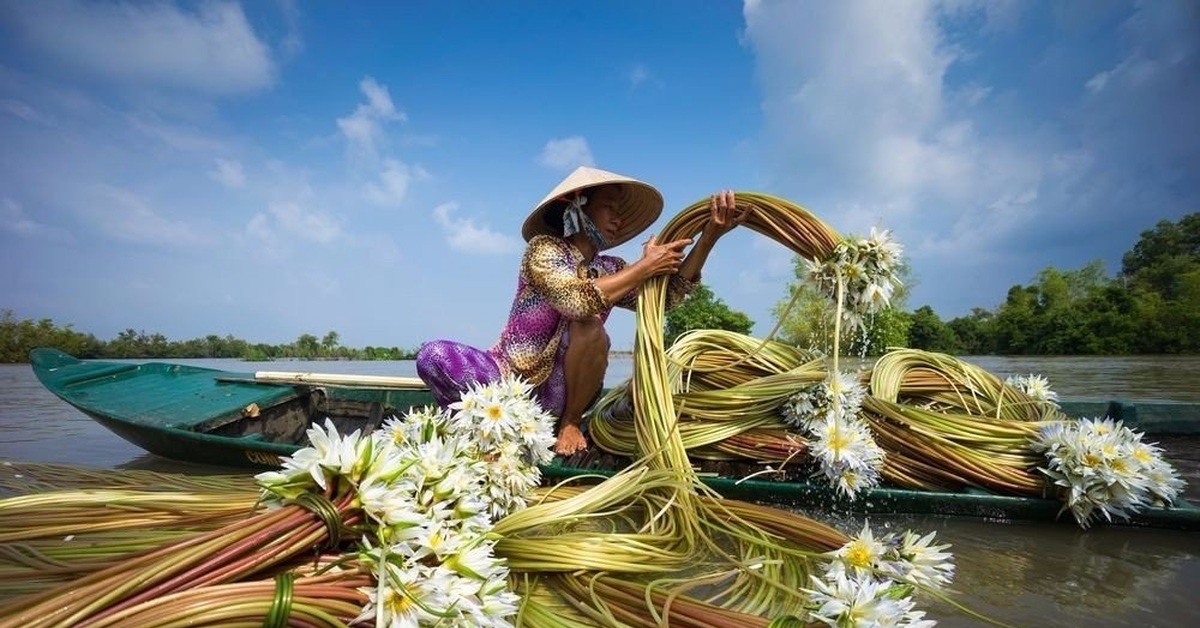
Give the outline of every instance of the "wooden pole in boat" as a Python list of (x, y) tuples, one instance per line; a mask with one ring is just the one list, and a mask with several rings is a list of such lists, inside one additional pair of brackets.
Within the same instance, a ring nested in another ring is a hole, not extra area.
[(412, 390), (427, 390), (428, 386), (419, 378), (413, 377), (360, 375), (302, 372), (272, 371), (257, 371), (254, 378), (258, 382), (316, 385), (350, 386)]

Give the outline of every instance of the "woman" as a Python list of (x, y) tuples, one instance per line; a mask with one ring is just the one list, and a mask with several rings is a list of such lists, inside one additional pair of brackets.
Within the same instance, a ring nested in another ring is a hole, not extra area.
[(581, 427), (583, 414), (602, 389), (610, 344), (604, 325), (613, 307), (635, 309), (639, 286), (651, 277), (669, 274), (667, 308), (679, 302), (699, 280), (701, 269), (717, 239), (745, 220), (745, 208), (736, 208), (733, 192), (725, 190), (711, 196), (710, 216), (697, 243), (685, 254), (691, 238), (659, 244), (653, 234), (643, 246), (642, 257), (632, 264), (601, 252), (630, 240), (654, 222), (662, 211), (663, 197), (654, 187), (632, 178), (599, 169), (580, 167), (558, 184), (533, 210), (521, 229), (527, 245), (520, 268), (516, 293), (507, 323), (498, 340), (487, 352), (446, 339), (424, 343), (417, 356), (417, 371), (442, 406), (455, 402), (471, 384), (496, 381), (506, 374), (518, 375), (531, 383), (543, 408), (558, 417), (556, 452), (564, 457), (588, 448)]

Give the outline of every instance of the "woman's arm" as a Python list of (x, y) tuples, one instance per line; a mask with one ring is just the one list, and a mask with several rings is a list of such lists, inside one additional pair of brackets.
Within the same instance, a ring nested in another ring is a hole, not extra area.
[(682, 286), (676, 286), (672, 293), (678, 293), (677, 297), (668, 301), (679, 301), (700, 278), (701, 270), (717, 240), (723, 235), (742, 223), (747, 215), (746, 207), (736, 207), (734, 192), (725, 189), (710, 197), (710, 218), (703, 227), (700, 241), (684, 256), (684, 249), (693, 242), (690, 238), (659, 245), (653, 235), (644, 246), (642, 258), (617, 272), (597, 279), (595, 283), (607, 303), (617, 304), (639, 288), (644, 281), (656, 275), (673, 274), (684, 281)]
[(730, 190), (722, 190), (710, 196), (710, 218), (704, 225), (699, 242), (691, 250), (680, 266), (678, 273), (683, 279), (692, 282), (699, 281), (701, 270), (716, 242), (720, 237), (745, 221), (748, 214), (745, 207), (737, 207), (734, 193)]
[(684, 239), (662, 244), (657, 244), (657, 237), (653, 235), (643, 246), (643, 254), (640, 259), (616, 272), (596, 278), (595, 284), (607, 303), (614, 304), (638, 288), (650, 277), (676, 273), (683, 262), (685, 248), (692, 243), (692, 239)]

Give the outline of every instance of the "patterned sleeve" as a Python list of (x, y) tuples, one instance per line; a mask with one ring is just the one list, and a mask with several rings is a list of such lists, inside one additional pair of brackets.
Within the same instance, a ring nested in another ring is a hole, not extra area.
[[(665, 309), (670, 310), (681, 302), (695, 287), (699, 283), (699, 279), (692, 281), (687, 280), (676, 274), (670, 277), (667, 285)], [(615, 307), (636, 311), (639, 290), (633, 290), (614, 303)], [(625, 267), (625, 261), (613, 256), (615, 270), (610, 270), (610, 274)]]
[(579, 319), (602, 314), (610, 308), (599, 289), (595, 286), (594, 279), (580, 273), (578, 260), (572, 256), (568, 245), (559, 239), (548, 236), (537, 236), (529, 241), (522, 264), (522, 271), (529, 285), (544, 297), (549, 304), (567, 318)]
[(699, 276), (694, 280), (687, 280), (677, 274), (671, 276), (668, 282), (665, 307), (666, 310), (670, 310), (683, 301), (686, 296), (691, 293), (700, 282)]

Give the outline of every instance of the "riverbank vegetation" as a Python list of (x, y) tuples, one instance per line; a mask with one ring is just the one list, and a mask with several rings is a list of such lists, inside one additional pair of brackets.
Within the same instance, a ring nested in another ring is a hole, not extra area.
[[(1200, 213), (1192, 213), (1175, 222), (1163, 221), (1143, 233), (1134, 247), (1123, 256), (1120, 272), (1111, 278), (1100, 259), (1070, 271), (1048, 266), (1028, 284), (1011, 286), (1003, 303), (993, 309), (975, 308), (967, 315), (944, 320), (927, 304), (908, 311), (905, 291), (892, 295), (893, 308), (867, 322), (866, 335), (843, 338), (843, 343), (862, 355), (880, 355), (891, 345), (962, 355), (1072, 355), (1189, 354), (1200, 353)], [(788, 287), (787, 296), (776, 306), (776, 318), (783, 318), (777, 338), (791, 344), (822, 349), (829, 341), (820, 321), (827, 320), (828, 301), (820, 297), (807, 280), (804, 260), (796, 260), (796, 278)], [(906, 268), (900, 274), (907, 285), (912, 281)]]
[(926, 305), (911, 313), (909, 347), (963, 354), (1086, 355), (1200, 353), (1200, 213), (1192, 213), (1175, 222), (1162, 220), (1153, 229), (1143, 232), (1135, 246), (1123, 256), (1121, 269), (1115, 277), (1108, 276), (1100, 259), (1073, 271), (1047, 267), (1028, 285), (1010, 287), (1004, 302), (994, 310), (974, 309), (971, 314), (944, 322)]
[(49, 319), (33, 320), (18, 320), (10, 309), (0, 312), (0, 363), (27, 362), (30, 349), (38, 347), (54, 347), (80, 358), (238, 358), (246, 360), (262, 361), (286, 358), (305, 359), (390, 360), (414, 359), (417, 349), (371, 346), (356, 348), (341, 346), (339, 333), (332, 330), (320, 338), (311, 334), (303, 334), (291, 343), (281, 344), (253, 343), (230, 335), (222, 336), (213, 335), (182, 341), (168, 340), (163, 334), (126, 329), (109, 341), (100, 340), (92, 334), (77, 331), (69, 324), (62, 326)]

